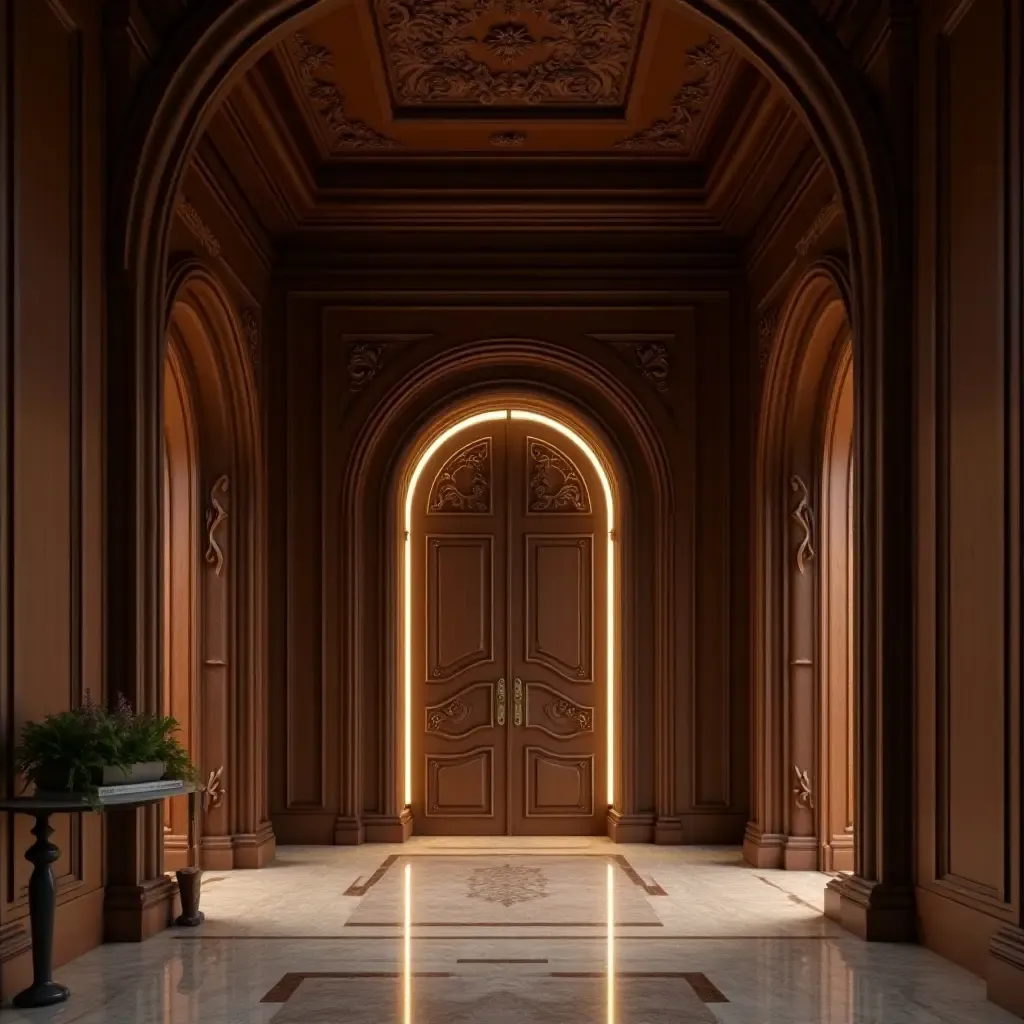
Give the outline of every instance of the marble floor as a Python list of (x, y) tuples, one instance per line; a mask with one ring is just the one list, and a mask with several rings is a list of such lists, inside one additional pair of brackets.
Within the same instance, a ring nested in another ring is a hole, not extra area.
[(984, 1000), (984, 982), (917, 946), (867, 945), (822, 917), (825, 875), (749, 869), (734, 849), (622, 846), (598, 839), (476, 840), (418, 838), (403, 846), (283, 848), (274, 864), (259, 872), (209, 873), (204, 879), (202, 904), (208, 921), (196, 930), (173, 929), (141, 945), (104, 946), (56, 971), (57, 979), (73, 991), (70, 1002), (48, 1011), (0, 1010), (0, 1022), (55, 1021), (88, 1024), (273, 1024), (663, 1024), (820, 1024), (1019, 1024), (1019, 1020)]

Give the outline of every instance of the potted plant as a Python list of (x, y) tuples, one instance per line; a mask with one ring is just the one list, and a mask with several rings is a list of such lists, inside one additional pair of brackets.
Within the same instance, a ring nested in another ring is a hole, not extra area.
[(173, 717), (145, 713), (136, 714), (120, 694), (113, 712), (94, 703), (87, 691), (85, 702), (80, 707), (50, 715), (40, 722), (28, 722), (22, 727), (21, 742), (15, 752), (15, 767), (38, 792), (87, 795), (94, 804), (100, 786), (127, 784), (167, 779), (194, 781), (197, 774), (187, 751), (176, 736), (180, 726)]

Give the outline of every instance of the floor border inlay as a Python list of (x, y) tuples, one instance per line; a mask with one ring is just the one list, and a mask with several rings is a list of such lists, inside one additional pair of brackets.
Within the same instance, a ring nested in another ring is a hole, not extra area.
[[(285, 1003), (293, 996), (304, 980), (311, 979), (370, 979), (374, 978), (397, 979), (407, 976), (401, 971), (367, 971), (365, 972), (295, 972), (287, 973), (261, 998), (260, 1003)], [(451, 972), (441, 972), (426, 971), (422, 972), (412, 972), (409, 976), (413, 978), (449, 978), (453, 976)]]

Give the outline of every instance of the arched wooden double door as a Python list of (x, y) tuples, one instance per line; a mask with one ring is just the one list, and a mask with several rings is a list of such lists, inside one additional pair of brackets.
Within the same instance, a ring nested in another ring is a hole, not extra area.
[(603, 487), (585, 453), (573, 440), (545, 423), (508, 417), (477, 424), (453, 435), (428, 459), (412, 499), (411, 544), (413, 811), (416, 832), (423, 834), (587, 834), (604, 832), (607, 807), (605, 780), (608, 520)]

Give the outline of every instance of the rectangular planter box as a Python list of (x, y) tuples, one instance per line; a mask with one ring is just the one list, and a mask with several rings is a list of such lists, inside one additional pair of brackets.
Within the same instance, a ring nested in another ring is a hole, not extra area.
[(102, 776), (98, 784), (104, 786), (151, 782), (160, 780), (164, 775), (165, 766), (163, 762), (157, 761), (132, 765), (126, 770), (116, 766), (108, 766), (103, 769)]

